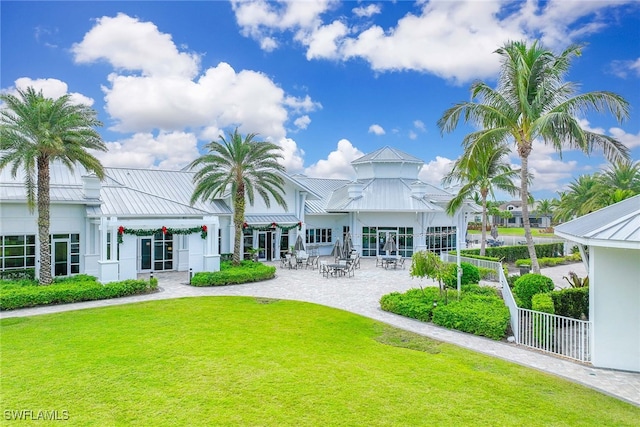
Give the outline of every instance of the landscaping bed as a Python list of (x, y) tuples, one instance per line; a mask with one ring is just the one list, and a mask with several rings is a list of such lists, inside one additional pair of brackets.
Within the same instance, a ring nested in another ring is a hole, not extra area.
[(272, 279), (275, 276), (276, 268), (262, 263), (249, 260), (243, 260), (238, 266), (234, 266), (231, 261), (225, 261), (221, 262), (220, 271), (214, 272), (199, 272), (193, 275), (190, 284), (197, 287), (214, 286), (221, 286), (246, 283)]

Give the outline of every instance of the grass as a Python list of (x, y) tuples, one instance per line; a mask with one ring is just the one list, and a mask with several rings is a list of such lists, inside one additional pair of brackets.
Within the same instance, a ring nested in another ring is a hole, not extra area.
[[(520, 236), (524, 237), (524, 228), (498, 227), (498, 236)], [(557, 237), (554, 233), (543, 233), (542, 230), (544, 229), (532, 228), (531, 231), (533, 237), (546, 237), (553, 238)], [(481, 234), (481, 230), (468, 230), (468, 234)], [(490, 231), (487, 231), (487, 237), (490, 238)]]
[(1, 328), (2, 411), (26, 409), (67, 411), (71, 425), (209, 426), (214, 425), (308, 426), (329, 425), (413, 426), (428, 425), (567, 425), (637, 425), (640, 408), (562, 379), (393, 328), (367, 318), (323, 306), (299, 302), (242, 297), (206, 297), (158, 301), (21, 318), (2, 319)]

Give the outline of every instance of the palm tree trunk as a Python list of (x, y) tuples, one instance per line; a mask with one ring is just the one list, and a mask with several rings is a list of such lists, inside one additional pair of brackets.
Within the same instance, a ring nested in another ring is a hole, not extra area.
[(532, 237), (528, 206), (528, 153), (520, 152), (521, 166), (521, 190), (522, 212), (523, 228), (524, 226), (525, 237), (531, 261), (532, 272), (538, 274), (540, 273), (540, 269), (535, 250), (534, 242)]
[(482, 221), (481, 228), (482, 226), (481, 235), (481, 239), (480, 256), (485, 256), (486, 248), (486, 226), (488, 218), (487, 215), (487, 205), (486, 194), (482, 194)]
[(239, 186), (234, 197), (234, 223), (235, 233), (234, 240), (233, 263), (235, 265), (239, 265), (241, 261), (241, 244), (243, 236), (243, 227), (245, 212), (245, 201), (244, 188)]
[(49, 161), (46, 156), (38, 156), (37, 161), (38, 172), (37, 189), (38, 229), (40, 249), (40, 258), (39, 285), (50, 285), (52, 282), (51, 269), (51, 255), (49, 238), (50, 232), (50, 178)]

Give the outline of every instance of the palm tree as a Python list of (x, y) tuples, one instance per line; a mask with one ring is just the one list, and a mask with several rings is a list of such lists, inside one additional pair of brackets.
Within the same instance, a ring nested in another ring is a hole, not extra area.
[(579, 149), (588, 154), (594, 148), (601, 148), (609, 161), (614, 162), (629, 159), (629, 149), (614, 138), (583, 129), (575, 115), (591, 110), (599, 112), (610, 111), (620, 122), (628, 117), (629, 103), (614, 93), (602, 91), (577, 94), (577, 84), (563, 81), (573, 57), (581, 54), (581, 47), (573, 44), (557, 56), (535, 42), (529, 47), (526, 42), (510, 41), (495, 52), (503, 57), (496, 90), (482, 82), (476, 82), (471, 87), (472, 101), (458, 103), (444, 112), (438, 123), (441, 132), (451, 132), (456, 128), (462, 116), (466, 123), (470, 123), (481, 129), (467, 135), (463, 140), (463, 147), (471, 146), (483, 141), (511, 141), (521, 161), (521, 190), (523, 226), (534, 273), (539, 273), (539, 266), (531, 233), (528, 205), (529, 193), (528, 160), (533, 147), (533, 141), (539, 139), (544, 143), (550, 145), (561, 155), (562, 148)]
[(277, 203), (286, 209), (287, 205), (284, 199), (284, 180), (278, 172), (284, 172), (285, 168), (278, 161), (282, 156), (280, 147), (271, 143), (254, 141), (256, 134), (250, 133), (243, 139), (236, 128), (233, 133), (229, 133), (229, 140), (220, 135), (219, 142), (213, 141), (204, 147), (208, 152), (192, 162), (188, 167), (196, 171), (192, 181), (196, 184), (190, 203), (194, 203), (199, 199), (205, 201), (212, 200), (220, 196), (230, 189), (232, 193), (234, 213), (233, 219), (235, 232), (234, 243), (233, 263), (237, 265), (242, 260), (240, 255), (244, 221), (246, 197), (252, 206), (256, 191), (261, 197), (269, 208), (271, 195)]
[(598, 209), (596, 204), (594, 204), (599, 188), (599, 179), (597, 173), (592, 175), (582, 175), (574, 179), (568, 186), (567, 190), (561, 193), (559, 202), (554, 214), (555, 218), (560, 221), (567, 221), (579, 216), (587, 214)]
[(599, 195), (604, 196), (600, 203), (599, 209), (621, 201), (635, 195), (640, 194), (640, 162), (623, 161), (616, 163), (599, 175), (601, 188)]
[(506, 157), (510, 151), (506, 144), (495, 144), (491, 141), (484, 141), (476, 145), (468, 146), (460, 158), (456, 160), (452, 169), (442, 180), (443, 185), (449, 185), (453, 183), (458, 183), (462, 185), (456, 196), (449, 202), (446, 209), (449, 215), (453, 215), (467, 199), (472, 198), (476, 191), (480, 196), (482, 211), (482, 229), (480, 255), (485, 256), (487, 216), (487, 198), (490, 193), (495, 200), (494, 187), (510, 194), (517, 194), (519, 188), (513, 184), (513, 180), (518, 176), (518, 171), (512, 169), (506, 161)]
[(50, 223), (50, 162), (59, 161), (72, 170), (77, 162), (101, 179), (104, 179), (104, 170), (98, 159), (86, 150), (107, 151), (106, 147), (100, 136), (94, 127), (103, 125), (98, 119), (96, 111), (85, 105), (72, 103), (68, 94), (57, 99), (45, 98), (41, 91), (37, 92), (31, 87), (24, 90), (18, 90), (18, 95), (6, 94), (0, 95), (0, 100), (6, 103), (0, 114), (0, 149), (2, 153), (0, 160), (0, 170), (11, 164), (12, 177), (16, 178), (18, 170), (23, 169), (25, 173), (25, 182), (27, 193), (27, 204), (31, 212), (37, 207), (38, 217), (39, 254), (40, 258), (39, 283), (43, 285), (52, 283), (51, 270), (51, 258), (49, 237)]
[(553, 217), (554, 206), (551, 200), (547, 199), (543, 199), (538, 202), (535, 208), (535, 212), (540, 216), (549, 216), (551, 225)]

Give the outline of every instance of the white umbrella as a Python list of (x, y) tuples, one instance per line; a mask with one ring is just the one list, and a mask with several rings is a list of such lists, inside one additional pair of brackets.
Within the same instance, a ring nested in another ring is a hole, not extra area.
[(341, 258), (342, 256), (342, 245), (340, 240), (338, 239), (337, 239), (331, 253), (331, 255), (337, 258)]
[(351, 252), (353, 248), (353, 245), (351, 237), (350, 232), (348, 232), (345, 237), (345, 241), (344, 245), (343, 252), (345, 255), (349, 255)]
[(387, 240), (383, 248), (383, 251), (396, 252), (397, 250), (397, 248), (394, 237), (392, 234)]
[(304, 243), (301, 235), (299, 234), (297, 238), (296, 242), (294, 246), (294, 250), (299, 251), (304, 251), (305, 249)]

